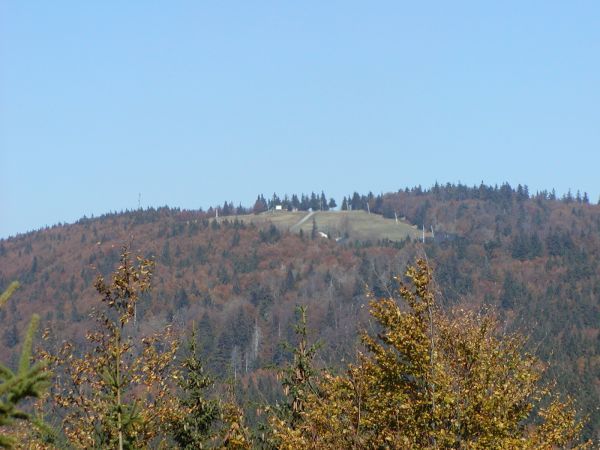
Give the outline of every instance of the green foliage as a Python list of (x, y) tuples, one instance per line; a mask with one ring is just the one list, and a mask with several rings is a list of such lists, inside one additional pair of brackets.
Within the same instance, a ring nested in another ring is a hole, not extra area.
[(214, 438), (213, 429), (221, 415), (221, 405), (215, 400), (207, 399), (207, 390), (213, 386), (213, 381), (205, 372), (197, 348), (197, 334), (195, 326), (188, 341), (188, 353), (183, 363), (183, 367), (178, 384), (182, 392), (179, 397), (181, 413), (179, 417), (173, 424), (173, 438), (180, 448), (187, 449), (202, 449)]
[(511, 272), (506, 272), (505, 274), (500, 297), (500, 303), (503, 308), (507, 309), (515, 307), (518, 301), (524, 302), (527, 300), (528, 294), (526, 286), (518, 281), (512, 274)]
[(1, 294), (0, 295), (0, 307), (2, 307), (8, 300), (16, 290), (20, 287), (20, 283), (17, 281), (13, 281), (5, 291)]
[[(50, 433), (49, 427), (43, 423), (40, 419), (20, 408), (19, 404), (30, 398), (40, 398), (48, 387), (51, 374), (47, 369), (47, 361), (44, 360), (32, 363), (32, 348), (34, 335), (39, 325), (39, 315), (33, 315), (26, 334), (16, 372), (11, 370), (6, 366), (0, 363), (0, 428), (5, 428), (14, 424), (16, 420), (26, 421), (36, 426), (39, 431)], [(0, 306), (7, 302), (11, 295), (20, 285), (14, 281), (0, 297)], [(0, 447), (11, 448), (16, 442), (16, 438), (0, 432)]]
[(314, 359), (321, 343), (308, 344), (307, 331), (306, 310), (306, 306), (297, 306), (296, 311), (298, 318), (294, 328), (295, 333), (298, 340), (296, 347), (292, 348), (288, 345), (288, 349), (292, 351), (293, 360), (278, 373), (286, 400), (279, 409), (280, 418), (284, 420), (293, 428), (300, 420), (304, 410), (304, 406), (309, 394), (317, 394), (317, 380), (318, 372), (315, 366)]
[(294, 327), (297, 343), (295, 348), (286, 343), (285, 348), (292, 353), (292, 360), (277, 371), (277, 376), (283, 389), (284, 398), (283, 402), (276, 402), (272, 405), (267, 405), (265, 410), (268, 415), (268, 426), (266, 432), (261, 434), (261, 440), (267, 448), (279, 448), (286, 443), (279, 431), (283, 429), (288, 430), (294, 430), (303, 423), (307, 402), (311, 396), (319, 398), (320, 372), (316, 369), (314, 359), (321, 344), (317, 342), (309, 345), (307, 335), (306, 306), (296, 306), (297, 321)]
[(270, 244), (278, 242), (281, 238), (281, 233), (275, 225), (271, 224), (267, 230), (260, 230), (259, 235), (261, 242), (266, 243), (270, 243)]
[(523, 234), (517, 234), (511, 243), (511, 254), (513, 258), (523, 261), (529, 259), (533, 259), (542, 255), (543, 247), (541, 241), (536, 233), (534, 233), (530, 236)]

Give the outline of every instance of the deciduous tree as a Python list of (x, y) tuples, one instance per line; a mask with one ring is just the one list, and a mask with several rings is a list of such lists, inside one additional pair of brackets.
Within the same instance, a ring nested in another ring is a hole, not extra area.
[(98, 330), (87, 334), (87, 340), (93, 347), (78, 358), (70, 345), (66, 345), (56, 360), (65, 364), (66, 379), (59, 382), (56, 402), (67, 411), (63, 424), (64, 432), (73, 446), (85, 448), (141, 448), (165, 440), (171, 424), (179, 413), (176, 400), (172, 392), (173, 381), (179, 377), (172, 364), (178, 345), (169, 328), (155, 335), (134, 340), (128, 333), (130, 321), (134, 318), (135, 309), (141, 295), (149, 290), (152, 276), (153, 262), (139, 257), (133, 262), (129, 249), (126, 245), (122, 251), (118, 267), (108, 284), (102, 276), (97, 277), (95, 285), (106, 311), (97, 313), (99, 324)]
[(581, 429), (570, 400), (563, 401), (539, 384), (541, 370), (538, 360), (523, 351), (524, 340), (518, 335), (498, 335), (498, 323), (493, 315), (461, 311), (445, 314), (437, 308), (431, 282), (431, 270), (421, 259), (416, 266), (408, 268), (407, 275), (413, 285), (401, 284), (399, 291), (401, 303), (392, 298), (374, 299), (370, 302), (370, 311), (380, 331), (374, 335), (363, 332), (362, 340), (369, 353), (359, 355), (358, 364), (349, 366), (345, 375), (326, 375), (320, 386), (320, 395), (309, 394), (303, 405), (301, 420), (293, 427), (283, 423), (275, 424), (275, 434), (283, 448), (407, 448), (534, 449), (566, 448), (575, 441)]

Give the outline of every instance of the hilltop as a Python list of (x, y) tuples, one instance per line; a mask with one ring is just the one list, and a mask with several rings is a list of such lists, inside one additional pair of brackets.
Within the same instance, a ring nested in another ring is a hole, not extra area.
[[(404, 220), (398, 220), (386, 218), (379, 214), (371, 214), (365, 211), (316, 211), (312, 212), (279, 210), (272, 210), (258, 214), (251, 214), (235, 216), (235, 219), (248, 223), (259, 224), (273, 224), (283, 231), (289, 231), (293, 233), (302, 233), (310, 236), (313, 228), (313, 220), (317, 230), (333, 239), (344, 239), (352, 241), (371, 241), (376, 242), (381, 240), (402, 241), (408, 238), (415, 239), (421, 239), (422, 233), (418, 227)], [(426, 237), (430, 237), (432, 232), (426, 231)]]
[[(319, 355), (323, 365), (353, 359), (358, 330), (367, 325), (365, 311), (365, 285), (378, 296), (394, 290), (394, 278), (418, 255), (426, 255), (435, 270), (442, 308), (495, 308), (508, 329), (517, 329), (530, 336), (529, 348), (551, 366), (548, 377), (557, 381), (559, 389), (572, 395), (592, 418), (585, 431), (589, 437), (599, 432), (600, 372), (599, 324), (600, 320), (600, 207), (575, 197), (560, 200), (545, 192), (530, 196), (523, 188), (447, 185), (425, 190), (417, 188), (376, 196), (370, 194), (351, 196), (352, 211), (317, 211), (296, 227), (309, 211), (264, 212), (228, 206), (199, 211), (160, 208), (115, 213), (0, 240), (0, 291), (17, 278), (23, 285), (1, 312), (0, 356), (5, 360), (15, 353), (30, 314), (40, 313), (43, 327), (50, 329), (49, 347), (58, 346), (64, 338), (80, 343), (91, 324), (89, 314), (98, 297), (92, 286), (96, 274), (108, 274), (117, 262), (121, 244), (131, 242), (133, 250), (157, 261), (152, 292), (139, 304), (137, 328), (140, 334), (172, 324), (180, 332), (198, 323), (206, 362), (213, 373), (225, 375), (235, 368), (248, 398), (271, 397), (273, 380), (265, 375), (264, 367), (287, 358), (279, 343), (293, 340), (294, 307), (298, 304), (308, 305), (310, 332), (325, 343)], [(313, 219), (317, 229), (332, 238), (312, 237)], [(421, 228), (434, 231), (422, 244)]]

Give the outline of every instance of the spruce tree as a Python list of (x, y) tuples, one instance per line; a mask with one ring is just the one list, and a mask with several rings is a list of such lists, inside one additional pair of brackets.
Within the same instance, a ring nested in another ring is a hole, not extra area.
[(279, 374), (284, 393), (286, 397), (286, 401), (283, 406), (285, 416), (292, 427), (299, 421), (304, 410), (304, 405), (310, 393), (317, 394), (316, 382), (318, 373), (314, 365), (314, 359), (320, 346), (319, 342), (309, 345), (307, 335), (306, 306), (299, 306), (295, 309), (298, 316), (297, 324), (293, 327), (298, 340), (297, 346), (291, 350), (293, 355), (293, 360), (289, 365), (281, 370)]
[[(29, 398), (39, 398), (46, 390), (49, 385), (51, 374), (47, 369), (47, 361), (43, 360), (32, 363), (32, 349), (33, 339), (40, 320), (38, 315), (33, 315), (31, 319), (23, 345), (18, 367), (16, 371), (11, 370), (5, 365), (0, 363), (0, 427), (3, 431), (0, 435), (0, 447), (10, 448), (17, 443), (16, 437), (5, 434), (4, 430), (6, 430), (18, 420), (29, 422), (46, 434), (50, 432), (49, 428), (38, 418), (22, 409), (19, 405)], [(18, 282), (13, 282), (9, 287), (0, 297), (0, 306), (6, 303), (12, 294), (19, 286)]]
[(344, 195), (342, 203), (341, 210), (344, 211), (348, 210), (348, 202), (345, 196)]
[(179, 419), (173, 426), (173, 436), (176, 443), (183, 449), (198, 449), (205, 448), (207, 442), (211, 440), (213, 428), (221, 416), (221, 408), (219, 402), (206, 398), (206, 390), (213, 386), (213, 381), (205, 372), (197, 348), (197, 334), (194, 326), (188, 345), (188, 353), (183, 363), (183, 370), (178, 384), (182, 391), (180, 398), (180, 408), (184, 414)]
[(284, 343), (284, 348), (292, 354), (292, 360), (282, 368), (277, 370), (277, 377), (280, 381), (284, 396), (283, 401), (267, 406), (265, 410), (268, 416), (268, 424), (267, 433), (262, 436), (266, 448), (290, 448), (280, 430), (293, 430), (302, 425), (306, 404), (309, 398), (314, 398), (319, 396), (320, 371), (315, 367), (315, 357), (322, 343), (316, 342), (309, 345), (308, 340), (306, 313), (306, 306), (296, 306), (297, 321), (294, 329), (297, 340), (296, 346), (292, 347), (289, 343)]

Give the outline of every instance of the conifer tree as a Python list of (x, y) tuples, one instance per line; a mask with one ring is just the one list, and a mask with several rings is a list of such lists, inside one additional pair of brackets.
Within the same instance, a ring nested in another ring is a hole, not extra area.
[(197, 348), (197, 334), (194, 326), (188, 342), (188, 353), (183, 363), (183, 368), (178, 384), (183, 392), (180, 396), (180, 406), (181, 414), (173, 426), (173, 434), (175, 442), (183, 449), (199, 449), (206, 448), (207, 443), (214, 440), (214, 428), (221, 415), (221, 405), (215, 400), (206, 399), (207, 389), (213, 386), (213, 381), (205, 372)]
[(344, 195), (341, 207), (341, 210), (344, 211), (348, 210), (348, 202), (345, 196)]
[(298, 317), (294, 330), (298, 341), (295, 348), (286, 343), (285, 347), (292, 353), (292, 361), (278, 371), (277, 375), (283, 389), (284, 401), (273, 405), (266, 408), (272, 433), (265, 439), (272, 448), (278, 448), (286, 442), (281, 437), (277, 430), (295, 430), (302, 422), (305, 411), (305, 405), (311, 395), (319, 397), (319, 374), (314, 361), (317, 352), (321, 344), (317, 342), (309, 345), (307, 333), (306, 306), (297, 306), (296, 311)]
[[(44, 433), (51, 433), (49, 427), (40, 419), (22, 409), (19, 404), (29, 398), (39, 398), (48, 388), (51, 374), (47, 369), (47, 361), (43, 360), (32, 363), (32, 351), (33, 339), (39, 324), (39, 315), (33, 315), (26, 334), (21, 353), (17, 370), (13, 371), (5, 365), (0, 363), (0, 431), (0, 447), (10, 448), (17, 443), (16, 438), (5, 433), (17, 420), (29, 422)], [(4, 305), (19, 286), (19, 282), (13, 282), (9, 287), (0, 297), (0, 307)]]
[(320, 344), (316, 343), (309, 345), (307, 334), (306, 306), (297, 306), (296, 311), (298, 319), (294, 329), (298, 342), (295, 348), (288, 347), (292, 352), (293, 359), (290, 364), (279, 371), (279, 376), (286, 400), (281, 409), (282, 417), (293, 427), (298, 423), (304, 410), (304, 405), (310, 393), (317, 393), (317, 377), (318, 373), (313, 362)]

